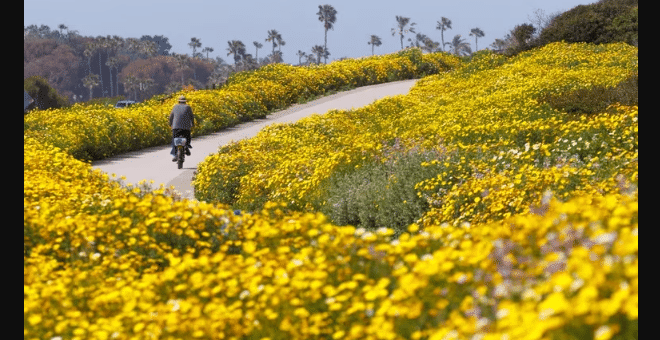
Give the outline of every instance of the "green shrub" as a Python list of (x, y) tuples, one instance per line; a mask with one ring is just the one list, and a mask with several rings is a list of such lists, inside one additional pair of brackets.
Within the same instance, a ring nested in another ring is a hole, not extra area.
[(32, 76), (24, 79), (24, 89), (34, 100), (34, 102), (28, 106), (28, 110), (35, 108), (42, 110), (53, 108), (59, 108), (68, 105), (68, 101), (66, 97), (60, 96), (57, 92), (48, 82), (44, 77), (38, 76)]
[(554, 109), (568, 113), (583, 114), (592, 114), (602, 112), (610, 105), (616, 103), (627, 105), (638, 105), (638, 73), (634, 73), (626, 79), (618, 84), (614, 87), (608, 88), (601, 86), (597, 86), (554, 94), (544, 94), (539, 99), (540, 102), (549, 104)]
[(349, 172), (335, 173), (329, 180), (327, 202), (320, 210), (337, 225), (351, 225), (368, 229), (375, 229), (384, 227), (393, 229), (396, 236), (405, 231), (410, 224), (416, 222), (429, 208), (429, 204), (425, 198), (418, 195), (415, 185), (420, 182), (435, 176), (438, 172), (438, 165), (428, 166), (422, 166), (422, 163), (443, 157), (436, 151), (422, 151), (415, 148), (408, 151), (403, 150), (397, 139), (391, 147), (386, 148), (383, 158), (375, 160)]
[(579, 5), (553, 19), (551, 23), (540, 33), (538, 44), (543, 45), (553, 42), (563, 41), (570, 42), (586, 42), (597, 43), (626, 42), (630, 44), (636, 44), (638, 27), (637, 8), (638, 0), (605, 0), (589, 5)]

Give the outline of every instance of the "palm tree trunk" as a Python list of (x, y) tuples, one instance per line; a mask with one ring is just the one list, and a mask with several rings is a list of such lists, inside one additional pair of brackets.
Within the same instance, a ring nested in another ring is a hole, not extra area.
[(326, 50), (327, 52), (327, 29), (325, 29), (324, 47), (324, 63), (328, 64), (327, 63), (327, 57), (325, 53)]
[(441, 30), (442, 47), (442, 52), (444, 52), (444, 30)]
[(100, 78), (101, 92), (101, 97), (103, 97), (103, 86), (102, 69), (101, 56), (101, 52), (99, 49), (99, 74)]

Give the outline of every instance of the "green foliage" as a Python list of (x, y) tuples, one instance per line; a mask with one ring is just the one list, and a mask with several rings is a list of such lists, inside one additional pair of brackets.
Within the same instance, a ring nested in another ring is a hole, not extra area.
[(536, 46), (534, 43), (530, 42), (534, 33), (536, 32), (536, 28), (530, 24), (523, 24), (521, 25), (517, 25), (511, 32), (511, 36), (515, 39), (515, 44), (508, 47), (505, 51), (506, 55), (515, 55), (521, 52), (526, 51)]
[(608, 0), (588, 5), (580, 5), (558, 16), (542, 31), (536, 44), (543, 45), (553, 42), (563, 41), (570, 42), (588, 42), (595, 43), (626, 42), (630, 44), (637, 44), (638, 21), (637, 14), (638, 0)]
[(397, 138), (392, 146), (386, 147), (383, 156), (350, 171), (337, 172), (328, 180), (327, 203), (321, 208), (322, 212), (338, 225), (351, 225), (371, 229), (386, 227), (395, 230), (395, 236), (405, 232), (410, 224), (416, 222), (430, 208), (426, 198), (419, 195), (415, 185), (438, 174), (440, 164), (431, 166), (425, 163), (442, 157), (437, 151), (423, 151), (416, 148), (405, 151)]
[(568, 113), (587, 114), (592, 114), (602, 112), (611, 104), (618, 103), (625, 105), (638, 105), (638, 74), (634, 73), (614, 87), (608, 88), (601, 86), (596, 86), (553, 94), (545, 94), (539, 97), (539, 102), (548, 104), (554, 109)]
[(60, 96), (57, 92), (48, 82), (44, 77), (38, 76), (32, 76), (24, 79), (24, 89), (34, 100), (34, 102), (28, 106), (28, 110), (36, 107), (41, 110), (44, 110), (50, 108), (59, 108), (68, 105), (68, 101), (64, 96)]

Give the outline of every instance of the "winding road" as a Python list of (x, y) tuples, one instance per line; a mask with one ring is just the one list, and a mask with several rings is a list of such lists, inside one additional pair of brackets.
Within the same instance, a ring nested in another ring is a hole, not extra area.
[(187, 156), (182, 169), (177, 169), (177, 164), (171, 161), (172, 157), (169, 153), (171, 145), (165, 145), (147, 148), (115, 156), (102, 160), (93, 162), (92, 166), (108, 173), (126, 177), (124, 184), (132, 183), (136, 184), (142, 180), (153, 181), (152, 187), (157, 188), (161, 183), (168, 187), (173, 186), (184, 198), (195, 199), (191, 181), (193, 174), (197, 167), (209, 154), (216, 153), (219, 147), (230, 142), (253, 137), (264, 127), (276, 123), (284, 123), (293, 122), (315, 113), (323, 114), (333, 109), (350, 109), (364, 106), (384, 97), (407, 93), (417, 80), (413, 79), (361, 87), (353, 90), (342, 92), (302, 104), (296, 104), (284, 110), (269, 114), (266, 118), (240, 124), (209, 135), (194, 137), (192, 143), (191, 156)]

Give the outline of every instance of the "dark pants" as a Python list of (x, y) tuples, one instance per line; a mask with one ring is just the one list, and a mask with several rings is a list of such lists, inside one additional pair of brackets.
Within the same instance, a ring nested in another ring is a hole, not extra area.
[(179, 137), (185, 137), (187, 141), (186, 143), (188, 147), (189, 145), (190, 147), (191, 137), (191, 132), (190, 130), (180, 129), (172, 129), (173, 134), (171, 155), (175, 156), (176, 154), (176, 147), (174, 144), (174, 138)]

